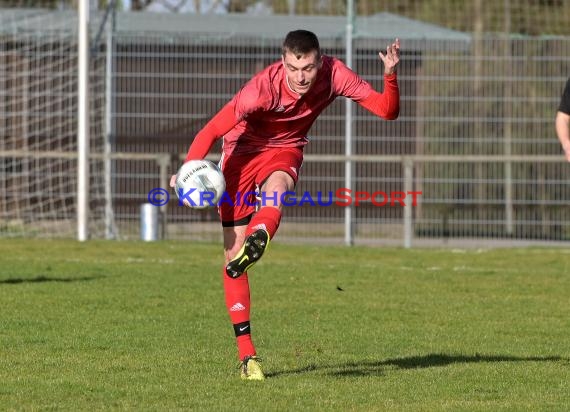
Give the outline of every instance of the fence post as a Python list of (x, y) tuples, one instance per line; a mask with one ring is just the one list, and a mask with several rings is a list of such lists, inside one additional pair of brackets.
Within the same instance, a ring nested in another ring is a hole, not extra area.
[[(170, 162), (170, 155), (164, 154), (157, 159), (159, 167), (159, 176), (160, 186), (166, 190), (170, 190), (169, 182), (168, 169)], [(161, 229), (160, 238), (164, 240), (167, 236), (167, 212), (168, 202), (164, 205), (159, 207)]]
[(114, 217), (113, 202), (112, 176), (113, 164), (111, 157), (113, 150), (113, 136), (114, 132), (112, 116), (114, 112), (113, 95), (114, 86), (113, 73), (113, 52), (114, 34), (112, 29), (112, 25), (107, 25), (106, 44), (105, 50), (106, 54), (105, 89), (105, 133), (104, 156), (104, 165), (105, 221), (105, 239), (115, 239), (117, 236)]
[[(353, 22), (354, 18), (353, 9), (353, 0), (348, 0), (347, 5), (346, 46), (346, 65), (350, 68), (353, 63), (352, 49), (353, 45)], [(352, 156), (352, 140), (353, 136), (352, 125), (353, 120), (352, 115), (352, 100), (346, 98), (345, 107), (345, 154), (347, 157)], [(354, 211), (352, 205), (347, 205), (344, 210), (345, 214), (345, 218), (344, 239), (345, 245), (350, 246), (354, 245), (354, 218), (353, 213)], [(352, 191), (353, 171), (353, 162), (348, 159), (345, 162), (345, 188)]]

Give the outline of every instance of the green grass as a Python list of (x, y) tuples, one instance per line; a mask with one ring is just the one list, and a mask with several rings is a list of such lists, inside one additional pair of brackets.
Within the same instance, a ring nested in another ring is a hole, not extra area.
[(254, 338), (268, 378), (265, 382), (243, 382), (239, 379), (233, 333), (223, 302), (221, 270), (221, 245), (183, 242), (104, 242), (45, 241), (18, 239), (0, 241), (0, 410), (44, 410), (83, 411), (106, 410), (158, 411), (204, 410), (243, 411), (338, 410), (371, 411), (566, 411), (570, 409), (570, 252), (566, 249), (430, 250), (293, 246), (276, 243), (251, 272)]

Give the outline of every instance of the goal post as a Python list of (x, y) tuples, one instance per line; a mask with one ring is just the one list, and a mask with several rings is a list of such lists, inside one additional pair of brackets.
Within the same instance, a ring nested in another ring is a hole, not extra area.
[(89, 0), (79, 0), (78, 9), (78, 117), (77, 144), (78, 161), (77, 170), (77, 239), (84, 242), (88, 237), (89, 170)]

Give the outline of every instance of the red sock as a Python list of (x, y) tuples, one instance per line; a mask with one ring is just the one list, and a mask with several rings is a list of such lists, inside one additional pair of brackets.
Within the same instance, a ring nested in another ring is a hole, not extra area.
[(225, 272), (225, 267), (223, 273), (223, 277), (225, 296), (225, 302), (231, 321), (233, 325), (237, 343), (239, 360), (241, 360), (246, 356), (256, 355), (255, 348), (251, 339), (250, 314), (250, 292), (247, 273), (245, 273), (236, 279), (229, 277)]
[(278, 208), (269, 206), (265, 206), (260, 209), (253, 217), (248, 226), (246, 230), (246, 237), (252, 233), (256, 230), (260, 228), (264, 228), (269, 234), (271, 240), (274, 236), (279, 226), (281, 218), (281, 212)]
[(247, 334), (236, 337), (236, 341), (238, 349), (238, 358), (241, 362), (245, 357), (250, 356), (254, 356), (256, 353), (251, 337), (251, 334)]

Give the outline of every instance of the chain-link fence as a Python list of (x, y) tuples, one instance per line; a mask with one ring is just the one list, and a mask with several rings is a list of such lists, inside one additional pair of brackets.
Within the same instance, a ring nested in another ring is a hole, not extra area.
[[(335, 201), (329, 206), (299, 205), (287, 208), (278, 238), (343, 242), (349, 230), (354, 242), (407, 244), (457, 244), (523, 241), (562, 241), (570, 239), (570, 188), (567, 178), (570, 166), (564, 160), (554, 132), (554, 117), (565, 80), (570, 74), (570, 38), (562, 36), (510, 35), (489, 33), (515, 26), (525, 12), (510, 1), (484, 10), (472, 9), (472, 19), (462, 18), (464, 26), (439, 22), (421, 2), (403, 2), (389, 13), (374, 14), (369, 2), (358, 2), (359, 16), (355, 19), (352, 67), (376, 88), (382, 90), (382, 68), (376, 53), (395, 37), (402, 38), (402, 59), (399, 75), (402, 103), (400, 118), (394, 122), (381, 121), (354, 104), (351, 124), (352, 164), (351, 191), (377, 195), (352, 208), (348, 227), (345, 201), (338, 190), (346, 187), (346, 104), (341, 98), (325, 111), (312, 128), (297, 193), (330, 194)], [(345, 17), (331, 16), (297, 16), (293, 27), (288, 16), (159, 15), (146, 13), (118, 13), (113, 30), (98, 32), (105, 14), (95, 12), (92, 22), (91, 85), (91, 158), (90, 229), (92, 237), (139, 238), (139, 209), (153, 187), (166, 187), (166, 179), (176, 170), (194, 135), (252, 74), (279, 58), (281, 37), (291, 28), (306, 27), (318, 33), (325, 53), (346, 59)], [(0, 55), (2, 90), (0, 181), (3, 193), (0, 203), (0, 235), (74, 236), (76, 181), (76, 25), (74, 12), (30, 9), (2, 11), (3, 33)], [(220, 230), (216, 213), (188, 211), (172, 201), (163, 210), (163, 237), (183, 239), (220, 239)], [(404, 206), (389, 198), (408, 191), (421, 192), (412, 208)], [(546, 7), (537, 1), (535, 12)], [(563, 2), (552, 2), (550, 12)], [(304, 2), (296, 2), (297, 13)], [(219, 146), (211, 153), (215, 160)]]

